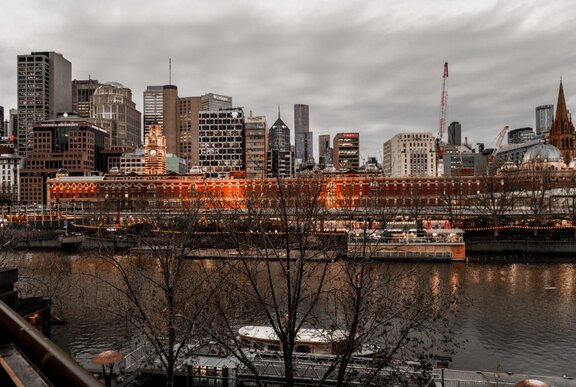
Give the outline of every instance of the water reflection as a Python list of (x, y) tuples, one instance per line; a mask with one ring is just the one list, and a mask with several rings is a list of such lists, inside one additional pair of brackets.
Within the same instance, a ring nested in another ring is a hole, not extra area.
[[(494, 371), (498, 368), (504, 371), (538, 374), (571, 374), (576, 368), (574, 344), (576, 340), (576, 307), (574, 286), (576, 266), (570, 263), (454, 264), (423, 264), (420, 271), (413, 271), (414, 264), (396, 263), (389, 265), (375, 265), (372, 275), (388, 276), (404, 274), (396, 284), (398, 293), (425, 288), (446, 295), (455, 295), (459, 287), (468, 301), (458, 305), (459, 317), (454, 327), (457, 338), (467, 341), (464, 348), (455, 355), (452, 367), (476, 370)], [(19, 285), (24, 294), (43, 294), (54, 298), (55, 314), (69, 322), (67, 326), (54, 328), (54, 339), (87, 366), (92, 354), (111, 348), (122, 349), (129, 331), (125, 321), (103, 314), (105, 304), (110, 302), (109, 291), (94, 275), (111, 269), (95, 258), (42, 252), (38, 253), (15, 254), (8, 261), (21, 267), (22, 280)], [(338, 275), (337, 264), (330, 264), (331, 280), (335, 286), (340, 286), (345, 279)], [(205, 269), (218, 270), (219, 266), (216, 262), (206, 262)], [(135, 266), (144, 264), (135, 260)], [(129, 261), (131, 257), (121, 257)]]

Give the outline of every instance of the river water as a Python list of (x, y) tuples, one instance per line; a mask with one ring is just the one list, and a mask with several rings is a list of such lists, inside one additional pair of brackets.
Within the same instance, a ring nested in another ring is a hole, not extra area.
[[(449, 367), (459, 369), (524, 373), (536, 375), (576, 375), (576, 263), (552, 261), (549, 257), (532, 258), (530, 262), (496, 263), (421, 263), (421, 272), (431, 280), (462, 287), (465, 300), (459, 304), (459, 316), (454, 327), (457, 339), (464, 342)], [(87, 293), (106, 301), (108, 295), (95, 278), (77, 273), (100, 270), (96, 260), (53, 252), (36, 252), (19, 255), (14, 263), (26, 267), (21, 272), (21, 285), (24, 293), (42, 293), (54, 298), (54, 313), (67, 321), (67, 325), (53, 327), (53, 339), (72, 354), (82, 365), (88, 366), (90, 357), (103, 350), (112, 348), (122, 349), (128, 339), (124, 335), (126, 322), (121, 319), (113, 321), (103, 318), (98, 309), (85, 302)], [(411, 270), (413, 263), (393, 263), (397, 270)]]

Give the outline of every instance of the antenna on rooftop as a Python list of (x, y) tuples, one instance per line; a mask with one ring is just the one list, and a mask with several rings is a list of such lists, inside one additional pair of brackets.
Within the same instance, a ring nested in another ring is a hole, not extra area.
[(169, 58), (169, 85), (171, 85), (172, 84), (171, 79), (171, 70), (172, 72), (171, 63), (171, 58)]

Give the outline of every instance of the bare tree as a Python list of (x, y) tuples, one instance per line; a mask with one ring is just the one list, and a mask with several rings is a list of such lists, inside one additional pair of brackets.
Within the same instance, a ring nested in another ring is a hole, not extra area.
[(494, 228), (494, 235), (496, 238), (499, 234), (499, 228), (503, 221), (505, 216), (508, 215), (514, 204), (514, 199), (517, 194), (517, 188), (514, 184), (514, 179), (507, 173), (502, 175), (489, 175), (481, 177), (481, 187), (477, 192), (473, 199), (473, 208), (481, 215), (487, 218)]
[(203, 192), (194, 191), (185, 211), (171, 217), (163, 217), (153, 209), (149, 210), (145, 223), (148, 227), (139, 230), (139, 247), (142, 251), (136, 256), (123, 256), (106, 249), (101, 250), (102, 266), (91, 274), (110, 287), (111, 292), (105, 309), (128, 322), (137, 335), (141, 335), (152, 348), (157, 360), (166, 373), (166, 386), (172, 386), (175, 371), (185, 356), (188, 348), (200, 341), (203, 335), (197, 336), (196, 319), (208, 308), (213, 295), (210, 291), (209, 283), (214, 275), (223, 275), (221, 270), (207, 270), (202, 261), (194, 265), (187, 261), (187, 257), (196, 253), (202, 244), (205, 237), (203, 231), (204, 225), (201, 213)]

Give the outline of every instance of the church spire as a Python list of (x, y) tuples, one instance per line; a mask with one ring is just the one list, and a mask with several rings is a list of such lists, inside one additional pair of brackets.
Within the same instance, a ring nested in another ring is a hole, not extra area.
[(568, 112), (565, 99), (563, 88), (562, 80), (561, 79), (560, 84), (557, 106), (556, 107), (556, 111), (555, 120), (563, 121), (565, 122), (569, 122)]

